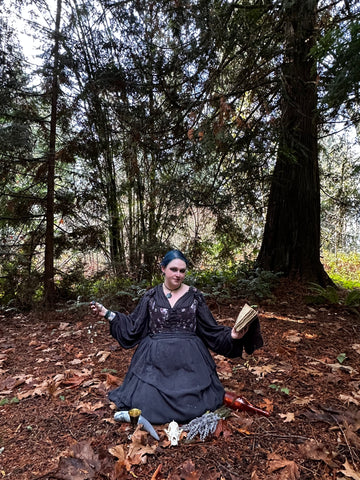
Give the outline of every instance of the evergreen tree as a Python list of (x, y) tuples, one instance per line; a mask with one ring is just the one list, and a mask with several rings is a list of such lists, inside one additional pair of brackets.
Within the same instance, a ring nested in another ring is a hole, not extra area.
[(32, 168), (34, 164), (29, 153), (33, 150), (34, 140), (31, 128), (32, 119), (36, 110), (34, 103), (28, 96), (28, 79), (25, 73), (25, 63), (15, 31), (7, 22), (8, 12), (5, 5), (0, 15), (0, 147), (0, 234), (1, 238), (0, 259), (1, 290), (6, 301), (14, 298), (18, 292), (22, 291), (22, 296), (25, 306), (27, 293), (32, 293), (29, 287), (29, 279), (32, 273), (31, 264), (35, 254), (37, 230), (34, 226), (37, 214), (34, 204), (39, 201), (42, 192), (33, 180)]
[(277, 160), (272, 180), (265, 229), (261, 249), (256, 263), (263, 268), (321, 283), (327, 282), (326, 275), (320, 261), (320, 187), (318, 163), (318, 128), (317, 111), (316, 62), (311, 52), (316, 41), (317, 11), (317, 0), (305, 1), (283, 2), (283, 22), (285, 46), (284, 51), (284, 59), (281, 71), (282, 84), (281, 97), (281, 119)]

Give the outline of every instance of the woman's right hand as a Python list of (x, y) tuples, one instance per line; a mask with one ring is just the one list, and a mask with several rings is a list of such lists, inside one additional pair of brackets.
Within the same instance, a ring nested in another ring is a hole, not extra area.
[(107, 311), (107, 310), (102, 304), (98, 302), (92, 301), (90, 304), (90, 308), (92, 313), (97, 316), (104, 317)]
[(247, 326), (244, 327), (244, 328), (237, 332), (234, 327), (233, 329), (232, 327), (231, 335), (232, 339), (237, 340), (238, 340), (244, 337), (244, 335), (248, 332), (249, 328), (248, 324)]

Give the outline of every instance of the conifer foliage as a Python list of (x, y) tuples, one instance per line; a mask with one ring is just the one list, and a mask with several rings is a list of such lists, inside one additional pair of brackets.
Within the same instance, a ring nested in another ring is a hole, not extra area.
[(2, 240), (1, 293), (6, 303), (16, 295), (25, 303), (44, 294), (50, 304), (69, 295), (60, 285), (82, 282), (88, 264), (96, 273), (151, 280), (156, 272), (156, 261), (169, 246), (181, 247), (195, 264), (205, 255), (215, 256), (217, 261), (227, 260), (245, 249), (254, 255), (261, 246), (257, 261), (261, 268), (326, 284), (328, 280), (320, 261), (320, 202), (319, 137), (329, 119), (347, 112), (349, 124), (358, 118), (357, 62), (344, 78), (342, 64), (359, 53), (357, 1), (331, 2), (324, 0), (245, 1), (163, 0), (82, 1), (59, 0), (54, 8), (48, 2), (18, 2), (17, 16), (26, 19), (25, 30), (35, 37), (41, 63), (35, 69), (26, 62), (5, 10), (2, 18), (0, 106), (0, 180), (3, 191), (0, 201), (0, 231)]

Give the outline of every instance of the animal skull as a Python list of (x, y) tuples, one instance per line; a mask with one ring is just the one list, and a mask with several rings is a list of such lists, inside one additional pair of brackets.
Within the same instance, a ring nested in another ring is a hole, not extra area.
[(168, 428), (164, 430), (167, 436), (171, 446), (177, 446), (181, 433), (182, 429), (180, 428), (179, 427), (178, 423), (174, 421), (173, 421), (169, 423)]

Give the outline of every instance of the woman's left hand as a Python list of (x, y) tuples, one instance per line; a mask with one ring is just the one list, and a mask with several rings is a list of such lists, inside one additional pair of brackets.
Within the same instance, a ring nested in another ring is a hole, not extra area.
[(247, 333), (249, 329), (249, 326), (244, 327), (244, 328), (237, 332), (234, 328), (232, 329), (231, 334), (232, 339), (237, 340), (241, 339)]

